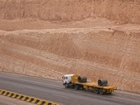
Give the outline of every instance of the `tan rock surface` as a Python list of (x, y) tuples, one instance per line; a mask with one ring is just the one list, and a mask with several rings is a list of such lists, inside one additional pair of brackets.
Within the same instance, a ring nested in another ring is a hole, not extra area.
[(0, 0), (0, 19), (17, 19), (21, 18), (23, 19), (28, 18), (45, 20), (54, 21), (72, 21), (79, 20), (91, 17), (95, 18), (97, 17), (101, 17), (113, 20), (116, 20), (121, 23), (128, 23), (126, 22), (135, 23), (140, 23), (140, 18), (139, 20), (140, 14), (140, 1), (138, 0), (93, 0)]
[(140, 46), (139, 44), (140, 40), (140, 32), (135, 32), (127, 34), (126, 32), (114, 30), (104, 29), (80, 29), (58, 29), (34, 31), (25, 30), (21, 31), (5, 32), (0, 36), (1, 41), (0, 52), (1, 57), (0, 60), (0, 66), (1, 70), (31, 75), (39, 76), (48, 77), (61, 78), (61, 73), (72, 73), (85, 74), (92, 80), (94, 75), (98, 78), (107, 78), (112, 85), (116, 85), (122, 89), (135, 91), (139, 92), (140, 82), (140, 76), (139, 78), (140, 73), (139, 68), (140, 70), (140, 54), (139, 50)]
[[(41, 76), (46, 78), (50, 78), (61, 79), (61, 76), (66, 73), (72, 73), (84, 75), (88, 76), (92, 81), (96, 76), (96, 79), (101, 78), (107, 78), (111, 86), (112, 85), (117, 85), (119, 89), (127, 90), (136, 92), (140, 92), (139, 88), (140, 86), (140, 41), (139, 8), (139, 4), (138, 0), (111, 0), (113, 1), (105, 0), (69, 0), (64, 0), (44, 0), (1, 0), (0, 3), (0, 19), (1, 17), (0, 26), (0, 71), (12, 72), (29, 75), (36, 76)], [(111, 19), (111, 21), (106, 19), (105, 18)], [(138, 23), (136, 24), (130, 24), (132, 23)], [(133, 11), (131, 11), (133, 7)], [(126, 23), (128, 24), (121, 24)]]

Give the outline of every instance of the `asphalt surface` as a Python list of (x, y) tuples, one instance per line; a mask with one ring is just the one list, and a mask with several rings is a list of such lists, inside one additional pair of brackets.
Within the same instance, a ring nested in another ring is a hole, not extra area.
[(24, 101), (19, 100), (5, 96), (0, 95), (0, 105), (34, 105), (34, 104)]
[(65, 105), (140, 105), (140, 94), (132, 93), (121, 91), (117, 91), (115, 92), (111, 95), (101, 95), (93, 93), (89, 91), (78, 90), (70, 89), (65, 89), (61, 81), (59, 81), (48, 79), (41, 78), (37, 77), (33, 77), (22, 75), (17, 74), (0, 72), (0, 89), (2, 89), (10, 91), (15, 92), (26, 95), (43, 99), (58, 103), (58, 104)]

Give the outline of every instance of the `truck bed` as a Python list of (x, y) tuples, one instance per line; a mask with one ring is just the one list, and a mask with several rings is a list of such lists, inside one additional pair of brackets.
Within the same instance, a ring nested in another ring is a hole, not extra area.
[(85, 82), (87, 83), (74, 82), (76, 84), (87, 86), (100, 88), (105, 89), (116, 89), (118, 87), (114, 86), (100, 86), (95, 82)]

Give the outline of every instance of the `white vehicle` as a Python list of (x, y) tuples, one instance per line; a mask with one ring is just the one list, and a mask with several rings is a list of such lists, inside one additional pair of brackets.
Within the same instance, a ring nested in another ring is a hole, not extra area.
[(66, 88), (69, 88), (67, 87), (69, 86), (64, 84), (69, 84), (71, 83), (71, 77), (75, 75), (73, 74), (69, 74), (65, 75), (62, 77), (63, 81), (63, 85), (65, 85)]

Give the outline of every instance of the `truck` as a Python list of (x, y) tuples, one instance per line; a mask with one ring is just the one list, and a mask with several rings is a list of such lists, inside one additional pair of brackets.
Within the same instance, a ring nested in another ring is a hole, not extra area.
[(103, 95), (104, 94), (110, 94), (114, 91), (118, 89), (117, 88), (116, 86), (110, 86), (108, 85), (108, 81), (105, 79), (99, 79), (98, 82), (92, 82), (86, 79), (88, 78), (86, 76), (82, 76), (73, 74), (67, 74), (62, 77), (63, 84), (65, 87), (66, 88), (72, 88), (76, 90), (79, 90), (80, 89), (93, 91), (94, 93)]

